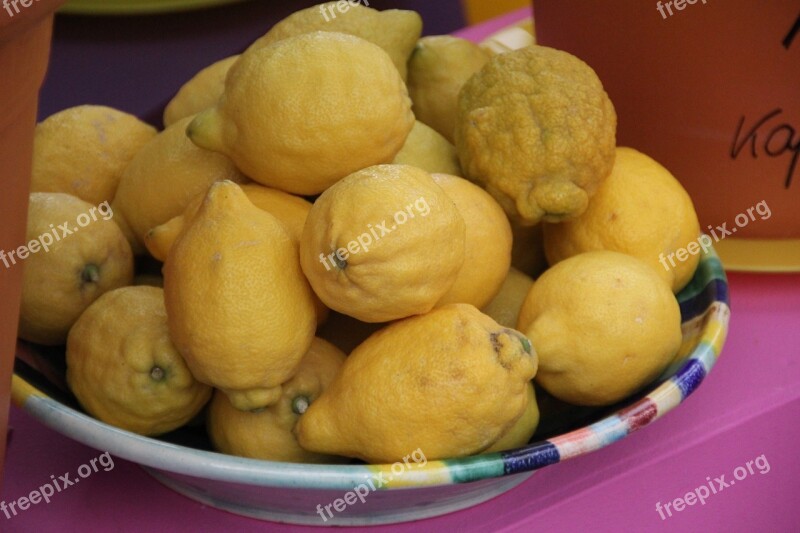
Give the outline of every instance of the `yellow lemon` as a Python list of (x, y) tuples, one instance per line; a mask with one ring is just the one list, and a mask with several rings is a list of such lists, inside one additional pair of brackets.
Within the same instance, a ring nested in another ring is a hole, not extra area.
[[(550, 263), (554, 264), (574, 255), (593, 250), (612, 250), (632, 255), (651, 265), (676, 293), (691, 280), (700, 258), (700, 246), (697, 241), (700, 231), (698, 219), (691, 199), (678, 180), (673, 177), (668, 170), (646, 155), (631, 148), (619, 147), (616, 153), (616, 159), (611, 175), (603, 182), (584, 213), (578, 218), (559, 224), (545, 224), (544, 231), (545, 250)], [(683, 248), (689, 249), (682, 251), (684, 257), (675, 254)]]
[(143, 238), (149, 230), (182, 213), (189, 201), (199, 194), (205, 192), (211, 183), (226, 179), (241, 182), (247, 181), (236, 169), (232, 162), (224, 156), (198, 148), (186, 137), (185, 130), (192, 118), (188, 118), (177, 122), (156, 136), (139, 151), (125, 170), (121, 179), (113, 205), (116, 214), (115, 219), (125, 233), (136, 253), (144, 253)]
[(224, 90), (225, 80), (228, 72), (234, 63), (238, 60), (239, 56), (235, 55), (216, 62), (198, 72), (195, 76), (182, 86), (178, 92), (168, 104), (165, 109), (163, 117), (163, 124), (167, 127), (181, 120), (187, 118), (216, 105)]
[[(299, 247), (299, 243), (307, 216), (312, 204), (305, 199), (277, 190), (254, 184), (247, 184), (240, 186), (250, 201), (257, 207), (275, 216), (284, 226), (289, 233), (295, 245)], [(184, 213), (149, 231), (144, 239), (145, 246), (154, 258), (160, 261), (165, 261), (170, 249), (184, 228), (193, 219), (205, 196), (205, 192), (196, 197), (188, 204)], [(327, 319), (329, 310), (314, 293), (313, 298), (318, 325), (324, 323)]]
[(429, 172), (457, 175), (461, 174), (458, 158), (455, 148), (450, 142), (434, 130), (421, 122), (417, 121), (407, 138), (405, 144), (394, 160), (393, 164), (406, 164), (419, 167)]
[[(299, 245), (306, 219), (312, 204), (303, 198), (274, 189), (255, 184), (245, 184), (240, 186), (251, 202), (257, 207), (272, 214), (282, 223), (294, 242)], [(152, 229), (145, 235), (144, 242), (148, 250), (154, 258), (163, 262), (181, 230), (187, 225), (187, 221), (191, 221), (199, 209), (206, 194), (205, 191), (191, 200), (187, 205), (183, 213)]]
[(453, 285), (438, 303), (468, 303), (480, 308), (488, 304), (497, 293), (508, 273), (511, 259), (512, 235), (508, 220), (503, 210), (486, 191), (464, 179), (454, 176), (434, 173), (433, 179), (455, 203), (466, 224), (464, 262), (456, 277)]
[[(188, 225), (187, 220), (191, 221), (192, 217), (187, 217), (184, 213), (177, 216), (160, 225), (150, 229), (144, 237), (144, 246), (153, 258), (164, 263), (172, 246), (184, 228)], [(193, 215), (195, 215), (206, 194), (201, 194), (189, 203), (185, 212), (189, 212)]]
[(73, 195), (95, 205), (113, 199), (125, 168), (139, 150), (157, 134), (156, 129), (132, 115), (106, 106), (84, 105), (63, 110), (47, 118), (36, 127), (34, 141), (34, 152), (31, 179), (31, 192), (59, 192)]
[(67, 379), (70, 388), (86, 411), (102, 421), (123, 429), (144, 435), (159, 435), (181, 427), (197, 415), (211, 396), (211, 388), (196, 381), (170, 339), (162, 289), (142, 286), (121, 288), (105, 294), (93, 303), (81, 316), (70, 331), (66, 349)]
[(304, 9), (296, 12), (273, 26), (268, 33), (253, 43), (249, 49), (262, 48), (283, 39), (315, 31), (337, 32), (356, 36), (366, 40), (382, 48), (391, 58), (398, 71), (405, 81), (409, 57), (422, 31), (423, 22), (419, 14), (413, 11), (396, 9), (380, 11), (351, 2), (335, 1)]
[(24, 269), (19, 328), (19, 336), (28, 341), (49, 345), (57, 345), (65, 342), (70, 328), (89, 305), (106, 292), (133, 283), (133, 256), (127, 241), (113, 220), (114, 212), (107, 206), (94, 206), (73, 196), (61, 193), (31, 193), (29, 202), (26, 245), (3, 255), (2, 259), (7, 265), (24, 260)]
[(430, 311), (451, 287), (464, 260), (465, 223), (454, 203), (428, 173), (418, 168), (404, 165), (379, 165), (362, 170), (347, 177), (321, 195), (309, 213), (300, 247), (301, 265), (315, 292), (328, 307), (366, 322), (383, 322)]
[(342, 462), (339, 458), (307, 451), (300, 447), (293, 433), (295, 425), (309, 407), (330, 384), (338, 373), (346, 358), (345, 354), (329, 343), (319, 338), (315, 338), (293, 377), (282, 386), (282, 395), (277, 403), (260, 411), (248, 412), (235, 409), (225, 394), (217, 391), (210, 405), (207, 420), (207, 429), (215, 449), (228, 454), (266, 460), (305, 463), (319, 463)]
[(164, 283), (170, 333), (175, 344), (197, 379), (224, 391), (237, 409), (250, 410), (275, 404), (281, 396), (281, 385), (292, 376), (311, 343), (315, 329), (314, 310), (310, 289), (299, 267), (297, 250), (285, 228), (275, 217), (253, 205), (238, 185), (227, 180), (212, 185), (199, 211), (171, 249), (164, 266)]
[(226, 81), (225, 93), (217, 106), (198, 115), (188, 128), (188, 135), (198, 146), (227, 154), (245, 174), (259, 183), (297, 194), (311, 195), (320, 193), (346, 175), (374, 164), (390, 163), (403, 146), (414, 121), (406, 88), (389, 56), (377, 46), (360, 38), (339, 33), (315, 32), (285, 39), (267, 47), (247, 51), (232, 68)]
[(485, 306), (480, 310), (505, 327), (516, 328), (521, 308), (534, 281), (530, 276), (512, 267), (509, 270), (507, 275), (495, 297)]
[(418, 448), (430, 460), (470, 455), (488, 449), (513, 426), (527, 408), (529, 380), (536, 374), (537, 358), (529, 341), (518, 332), (501, 326), (469, 304), (451, 304), (422, 315), (398, 321), (377, 332), (354, 350), (329, 388), (312, 404), (296, 426), (296, 433), (301, 446), (312, 451), (359, 458), (372, 463), (392, 463)]
[(481, 70), (467, 81), (459, 94), (459, 113), (455, 133), (455, 142), (465, 177), (484, 186), (501, 204), (510, 216), (527, 226), (543, 220), (555, 222), (579, 216), (586, 208), (590, 197), (611, 171), (615, 156), (616, 112), (595, 72), (581, 60), (566, 52), (535, 45), (493, 57)]
[(538, 426), (540, 418), (540, 414), (535, 393), (533, 384), (529, 382), (526, 392), (526, 396), (527, 402), (525, 410), (520, 417), (503, 436), (483, 453), (492, 453), (509, 450), (525, 446), (533, 436)]
[(540, 367), (536, 382), (558, 399), (578, 405), (609, 405), (626, 398), (657, 377), (674, 357), (682, 342), (680, 308), (670, 288), (650, 266), (622, 252), (596, 251), (577, 255), (558, 263), (543, 274), (534, 284), (526, 298), (519, 318), (518, 329), (527, 335), (535, 345), (540, 358)]
[(458, 95), (465, 82), (488, 62), (490, 56), (472, 41), (447, 35), (425, 36), (418, 41), (408, 64), (408, 90), (413, 103), (413, 111), (418, 120), (426, 124), (446, 138), (449, 142), (453, 142), (458, 113)]

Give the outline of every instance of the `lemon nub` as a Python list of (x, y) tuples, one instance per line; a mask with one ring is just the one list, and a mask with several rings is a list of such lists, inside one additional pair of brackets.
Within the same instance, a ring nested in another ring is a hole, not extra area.
[(292, 404), (292, 411), (296, 414), (301, 415), (305, 413), (310, 405), (310, 401), (308, 397), (304, 396), (298, 396), (293, 399)]
[(81, 278), (82, 284), (88, 284), (97, 283), (100, 278), (100, 270), (98, 266), (93, 264), (87, 264), (81, 272)]

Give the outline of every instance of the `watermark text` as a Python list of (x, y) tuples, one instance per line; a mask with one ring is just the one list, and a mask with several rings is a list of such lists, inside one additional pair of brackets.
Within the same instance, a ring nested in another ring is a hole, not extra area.
[(369, 0), (340, 0), (334, 4), (333, 2), (320, 5), (320, 12), (327, 22), (337, 17), (335, 10), (342, 14), (346, 13), (352, 7), (361, 3), (362, 3), (369, 8)]
[(391, 465), (391, 474), (386, 475), (385, 471), (373, 476), (364, 483), (357, 485), (353, 490), (346, 493), (343, 496), (324, 506), (318, 504), (316, 509), (323, 522), (327, 522), (330, 519), (334, 518), (334, 511), (338, 513), (342, 512), (348, 507), (360, 500), (361, 503), (365, 503), (367, 496), (372, 492), (382, 487), (393, 480), (396, 477), (401, 477), (412, 465), (410, 458), (417, 469), (427, 465), (427, 460), (423, 452), (419, 448), (404, 457), (402, 462), (398, 461)]
[(109, 452), (105, 452), (98, 457), (92, 459), (86, 464), (81, 465), (77, 470), (78, 477), (71, 477), (70, 472), (57, 477), (51, 474), (50, 481), (33, 490), (27, 495), (8, 502), (4, 501), (0, 502), (0, 510), (8, 520), (29, 509), (32, 505), (36, 505), (42, 502), (49, 503), (51, 498), (71, 486), (99, 471), (98, 463), (107, 473), (115, 467), (114, 462)]
[(673, 516), (673, 512), (681, 512), (688, 506), (692, 506), (699, 502), (704, 507), (708, 498), (721, 492), (735, 485), (736, 481), (741, 481), (756, 473), (755, 466), (759, 474), (767, 474), (770, 470), (770, 465), (764, 454), (762, 455), (746, 462), (744, 466), (737, 466), (733, 471), (733, 479), (726, 480), (726, 474), (718, 476), (712, 480), (710, 476), (706, 476), (706, 483), (698, 486), (692, 491), (688, 492), (683, 496), (667, 502), (662, 505), (660, 501), (656, 503), (656, 510), (662, 521)]
[(65, 222), (57, 226), (50, 224), (51, 231), (44, 233), (27, 243), (9, 251), (0, 250), (0, 261), (8, 268), (16, 264), (18, 260), (25, 260), (29, 255), (37, 253), (42, 250), (49, 252), (51, 246), (55, 243), (87, 226), (98, 219), (98, 212), (106, 222), (113, 217), (113, 212), (108, 202), (108, 200), (90, 209), (88, 213), (82, 213), (78, 215), (75, 221), (77, 225), (70, 228), (70, 222)]
[[(735, 227), (727, 228), (727, 222), (713, 228), (709, 224), (708, 229), (714, 238), (714, 242), (718, 242), (728, 236), (730, 236), (737, 232), (738, 228), (742, 228), (748, 225), (752, 221), (756, 220), (754, 213), (759, 215), (760, 220), (768, 220), (771, 216), (771, 210), (764, 200), (749, 208), (744, 212), (738, 214), (734, 219)], [(666, 255), (662, 252), (659, 256), (659, 261), (665, 270), (669, 271), (671, 267), (676, 267), (676, 261), (683, 262), (687, 260), (690, 255), (697, 255), (701, 250), (706, 254), (713, 244), (711, 238), (706, 234), (701, 234), (696, 241), (692, 241), (684, 248), (680, 248)]]
[[(368, 224), (368, 231), (363, 233), (343, 247), (327, 255), (321, 252), (319, 259), (328, 271), (336, 267), (342, 269), (346, 267), (349, 256), (368, 251), (371, 246), (385, 236), (391, 233), (418, 215), (425, 218), (432, 210), (424, 197), (420, 197), (413, 203), (406, 206), (405, 210), (401, 210), (395, 213), (391, 221), (383, 221), (377, 224)], [(388, 225), (394, 221), (394, 225)]]
[[(685, 9), (687, 5), (695, 5), (699, 0), (668, 0), (664, 2), (658, 1), (655, 7), (665, 21), (669, 17), (673, 16), (674, 13), (672, 9), (674, 7), (676, 11), (681, 11)], [(707, 4), (707, 0), (700, 0), (704, 6)]]

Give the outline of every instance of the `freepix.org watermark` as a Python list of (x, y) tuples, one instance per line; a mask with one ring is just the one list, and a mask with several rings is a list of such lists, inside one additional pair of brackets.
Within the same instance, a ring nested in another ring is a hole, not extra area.
[(20, 6), (23, 8), (27, 8), (31, 7), (34, 3), (40, 0), (3, 0), (2, 5), (8, 14), (12, 18), (21, 11)]
[[(674, 15), (673, 8), (674, 7), (676, 11), (683, 11), (687, 6), (696, 4), (699, 0), (667, 0), (663, 2), (659, 0), (656, 4), (656, 8), (664, 20)], [(707, 0), (700, 0), (704, 6), (707, 4)]]
[(362, 252), (366, 253), (373, 244), (403, 225), (418, 214), (422, 217), (426, 217), (432, 210), (424, 197), (420, 197), (412, 204), (407, 205), (405, 209), (395, 213), (392, 220), (394, 224), (389, 227), (390, 222), (385, 220), (377, 224), (368, 224), (368, 231), (363, 233), (343, 247), (328, 255), (321, 253), (319, 259), (328, 272), (334, 267), (342, 269), (347, 266), (346, 262), (350, 255), (355, 255)]
[(367, 496), (372, 492), (382, 487), (395, 478), (403, 475), (413, 465), (409, 461), (410, 458), (417, 469), (427, 465), (427, 459), (420, 448), (405, 456), (402, 462), (398, 461), (391, 465), (391, 473), (386, 478), (384, 472), (381, 472), (375, 476), (373, 476), (364, 483), (357, 485), (354, 490), (346, 493), (343, 496), (324, 506), (318, 504), (316, 509), (323, 522), (327, 522), (330, 519), (334, 518), (334, 512), (339, 513), (343, 511), (360, 500), (361, 503), (365, 503)]
[(746, 462), (744, 466), (737, 466), (733, 471), (733, 479), (726, 480), (725, 474), (719, 476), (712, 480), (710, 476), (706, 476), (706, 483), (698, 486), (693, 490), (686, 493), (683, 497), (679, 497), (665, 503), (657, 502), (655, 508), (662, 521), (673, 516), (673, 511), (680, 512), (688, 506), (692, 506), (699, 502), (704, 507), (708, 498), (734, 486), (737, 481), (744, 481), (748, 476), (755, 475), (754, 465), (760, 475), (767, 474), (770, 470), (770, 465), (764, 454), (762, 455)]
[(764, 199), (762, 201), (749, 208), (744, 212), (738, 214), (734, 219), (735, 227), (727, 228), (727, 221), (714, 229), (709, 224), (708, 229), (713, 237), (714, 241), (706, 234), (700, 235), (697, 240), (689, 243), (685, 248), (681, 248), (667, 255), (662, 252), (659, 256), (659, 262), (667, 271), (676, 266), (676, 261), (683, 262), (687, 260), (689, 256), (698, 254), (702, 250), (705, 254), (711, 248), (712, 244), (736, 233), (738, 229), (746, 226), (751, 222), (756, 220), (754, 213), (758, 214), (761, 220), (768, 220), (771, 216), (771, 210)]
[(92, 459), (86, 464), (81, 465), (77, 470), (78, 477), (71, 477), (70, 473), (65, 473), (57, 478), (54, 474), (50, 476), (50, 481), (40, 486), (28, 494), (10, 502), (0, 501), (0, 509), (8, 520), (27, 510), (33, 505), (37, 505), (43, 501), (47, 504), (55, 494), (59, 493), (86, 478), (99, 471), (98, 462), (106, 473), (114, 468), (114, 462), (109, 452), (105, 452), (98, 457)]
[(363, 4), (369, 8), (369, 0), (340, 0), (334, 4), (336, 5), (330, 5), (324, 4), (320, 5), (320, 12), (327, 22), (337, 17), (336, 12), (343, 14), (347, 12), (352, 7), (359, 4)]
[(77, 226), (71, 227), (68, 221), (57, 226), (50, 224), (51, 231), (40, 235), (28, 243), (10, 251), (0, 250), (0, 261), (8, 268), (31, 255), (40, 251), (49, 252), (51, 246), (55, 243), (87, 226), (98, 219), (98, 212), (106, 222), (113, 217), (113, 211), (107, 200), (97, 206), (90, 209), (88, 213), (82, 213), (78, 215), (75, 222)]

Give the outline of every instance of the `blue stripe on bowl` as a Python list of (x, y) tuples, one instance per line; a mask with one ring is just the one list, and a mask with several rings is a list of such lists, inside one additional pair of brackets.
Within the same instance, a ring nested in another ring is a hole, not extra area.
[(697, 359), (691, 358), (686, 363), (677, 373), (672, 379), (680, 389), (682, 394), (683, 399), (690, 395), (702, 382), (706, 375), (703, 363)]
[(504, 464), (504, 473), (505, 475), (537, 469), (549, 465), (554, 464), (560, 461), (560, 455), (556, 446), (548, 441), (544, 441), (518, 450), (501, 453)]

